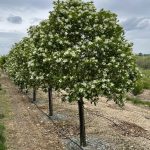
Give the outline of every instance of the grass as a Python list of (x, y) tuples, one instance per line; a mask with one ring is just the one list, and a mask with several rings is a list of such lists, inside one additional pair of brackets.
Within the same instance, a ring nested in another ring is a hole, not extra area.
[(6, 150), (5, 141), (4, 131), (5, 129), (4, 125), (0, 124), (0, 150)]
[(144, 89), (146, 89), (150, 90), (150, 69), (148, 70), (140, 69), (142, 74), (143, 75), (141, 79), (138, 80), (132, 92), (134, 95), (138, 95), (142, 93), (143, 93)]
[(10, 109), (7, 94), (6, 96), (6, 91), (4, 90), (0, 90), (0, 118), (2, 114), (4, 116), (7, 118), (9, 117)]
[(0, 113), (0, 119), (3, 119), (4, 118), (4, 114)]
[(150, 69), (148, 70), (143, 70), (142, 68), (141, 72), (142, 70), (143, 77), (142, 82), (143, 80), (143, 88), (146, 89), (150, 89)]
[(126, 100), (131, 102), (136, 105), (140, 105), (149, 106), (150, 108), (150, 101), (145, 101), (135, 97), (127, 97), (127, 99)]
[(3, 97), (3, 92), (1, 88), (0, 95), (0, 104), (1, 102), (0, 109), (0, 150), (6, 150), (5, 142), (5, 138), (4, 133), (5, 128), (2, 122), (5, 116), (4, 116), (2, 108), (4, 106), (1, 100), (5, 97)]
[(147, 56), (143, 55), (141, 56), (136, 56), (136, 58), (137, 64), (141, 71), (143, 75), (143, 77), (141, 81), (140, 82), (142, 81), (142, 85), (140, 86), (143, 86), (143, 89), (150, 89), (150, 55), (145, 55)]
[(4, 123), (5, 125), (5, 120), (8, 119), (10, 110), (8, 100), (8, 98), (6, 94), (5, 90), (1, 89), (3, 88), (1, 86), (0, 93), (0, 150), (6, 150), (6, 142), (5, 144), (6, 139), (5, 138), (6, 134), (5, 130), (5, 126)]
[(140, 68), (146, 69), (150, 69), (150, 55), (146, 55), (148, 56), (136, 56), (136, 60), (137, 64)]

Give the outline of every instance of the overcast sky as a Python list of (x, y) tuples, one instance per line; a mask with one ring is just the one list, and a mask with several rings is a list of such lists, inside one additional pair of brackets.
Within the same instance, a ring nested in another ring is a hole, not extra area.
[[(13, 43), (19, 41), (22, 37), (26, 36), (26, 32), (29, 26), (32, 25), (37, 24), (42, 20), (47, 18), (49, 14), (49, 11), (53, 9), (52, 1), (54, 0), (0, 0), (0, 55), (6, 54), (8, 53), (10, 48)], [(110, 10), (118, 14), (118, 18), (120, 22), (124, 27), (127, 39), (134, 43), (134, 51), (135, 53), (139, 53), (141, 52), (150, 54), (150, 4), (150, 0), (94, 0), (95, 6), (99, 9), (103, 8), (109, 10)]]

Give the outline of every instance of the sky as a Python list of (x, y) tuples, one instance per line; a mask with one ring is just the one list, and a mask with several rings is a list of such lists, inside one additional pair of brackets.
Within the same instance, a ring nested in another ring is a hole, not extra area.
[[(48, 18), (49, 13), (53, 8), (53, 0), (0, 0), (0, 55), (8, 54), (9, 51), (12, 45), (20, 40), (25, 36), (27, 35), (27, 30), (31, 25), (35, 25), (37, 24), (42, 20)], [(103, 8), (107, 10), (110, 10), (118, 15), (118, 19), (119, 19), (121, 25), (124, 27), (125, 31), (125, 35), (128, 40), (134, 44), (133, 49), (134, 53), (139, 53), (150, 54), (150, 8), (149, 10), (150, 4), (150, 0), (93, 0), (95, 5), (98, 10)], [(83, 1), (87, 1), (89, 0), (85, 0)]]

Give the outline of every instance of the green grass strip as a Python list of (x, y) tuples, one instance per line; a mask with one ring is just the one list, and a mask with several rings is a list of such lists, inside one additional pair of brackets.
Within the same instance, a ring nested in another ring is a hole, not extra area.
[(0, 124), (0, 150), (6, 150), (5, 143), (4, 131), (5, 129), (4, 125)]
[(142, 105), (149, 106), (150, 108), (150, 101), (145, 101), (135, 97), (136, 98), (131, 97), (127, 97), (127, 101), (129, 101), (136, 105)]

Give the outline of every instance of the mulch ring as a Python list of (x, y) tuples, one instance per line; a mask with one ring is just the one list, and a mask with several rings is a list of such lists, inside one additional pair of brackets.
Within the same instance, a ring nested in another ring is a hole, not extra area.
[(120, 121), (119, 123), (111, 125), (115, 128), (115, 129), (119, 131), (122, 135), (126, 136), (139, 137), (143, 137), (149, 140), (150, 140), (150, 133), (148, 131), (141, 127), (133, 123), (128, 122), (124, 121)]

